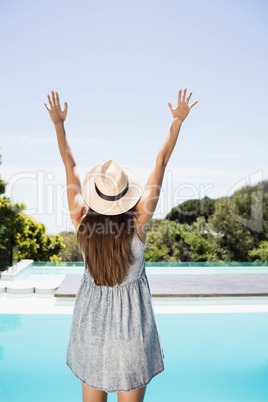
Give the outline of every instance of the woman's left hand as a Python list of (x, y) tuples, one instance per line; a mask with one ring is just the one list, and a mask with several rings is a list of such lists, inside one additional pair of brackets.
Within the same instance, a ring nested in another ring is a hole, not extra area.
[[(58, 92), (51, 91), (51, 99), (49, 95), (47, 95), (50, 107), (50, 110), (48, 107), (46, 103), (44, 103), (44, 104), (50, 115), (51, 119), (54, 124), (61, 123), (66, 119), (68, 104), (67, 106), (67, 102), (65, 102), (63, 111), (61, 110)], [(56, 93), (56, 98), (55, 96)]]

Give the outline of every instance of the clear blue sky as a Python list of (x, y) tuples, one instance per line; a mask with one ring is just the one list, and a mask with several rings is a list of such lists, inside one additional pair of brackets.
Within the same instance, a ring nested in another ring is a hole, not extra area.
[(168, 133), (172, 118), (167, 101), (175, 105), (179, 89), (187, 88), (187, 93), (193, 91), (190, 104), (198, 100), (182, 126), (177, 143), (168, 165), (155, 218), (164, 218), (172, 207), (189, 198), (201, 198), (205, 195), (214, 198), (232, 194), (236, 188), (268, 178), (267, 152), (268, 148), (268, 89), (267, 70), (268, 5), (266, 1), (154, 1), (68, 1), (49, 0), (44, 2), (18, 1), (2, 2), (0, 10), (1, 59), (0, 142), (2, 157), (1, 175), (8, 182), (7, 193), (14, 201), (25, 202), (28, 207), (26, 211), (38, 221), (45, 223), (50, 234), (73, 228), (68, 217), (66, 194), (64, 190), (64, 168), (59, 154), (54, 129), (43, 103), (51, 89), (58, 90), (62, 102), (67, 101), (69, 106), (66, 124), (66, 131), (78, 165), (82, 182), (88, 168), (112, 158), (136, 171), (144, 187), (159, 149)]

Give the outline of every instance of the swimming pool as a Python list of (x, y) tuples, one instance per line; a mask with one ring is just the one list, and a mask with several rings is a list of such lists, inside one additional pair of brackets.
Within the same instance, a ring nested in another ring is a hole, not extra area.
[[(146, 391), (145, 401), (192, 402), (268, 402), (268, 312), (256, 313), (197, 314), (155, 314), (165, 353), (165, 371), (151, 380)], [(54, 402), (63, 401), (67, 402), (82, 401), (81, 383), (72, 373), (65, 363), (66, 350), (71, 320), (71, 314), (1, 314), (0, 319), (1, 344), (0, 351), (0, 367), (1, 373), (0, 400), (4, 402), (13, 402), (21, 400), (29, 402)], [(117, 401), (116, 393), (108, 395), (108, 401)]]
[[(268, 402), (268, 296), (250, 297), (153, 297), (153, 304), (165, 355), (165, 371), (151, 380), (146, 391), (145, 401), (190, 402)], [(11, 402), (21, 400), (29, 402), (38, 401), (62, 401), (66, 402), (82, 401), (81, 381), (75, 377), (65, 363), (67, 344), (75, 298), (57, 298), (51, 294), (43, 295), (35, 293), (25, 295), (2, 293), (0, 299), (0, 401)], [(67, 273), (83, 273), (84, 267), (83, 263), (73, 266), (73, 264), (51, 264), (33, 263), (20, 273), (14, 281), (54, 280), (64, 278)], [(147, 267), (158, 273), (167, 269), (176, 275), (192, 269), (202, 274), (212, 270), (225, 269), (225, 274), (240, 270), (247, 270), (243, 273), (255, 273), (259, 269), (263, 273), (268, 273), (268, 266), (211, 267), (167, 266)], [(117, 401), (117, 394), (109, 394), (108, 401)]]

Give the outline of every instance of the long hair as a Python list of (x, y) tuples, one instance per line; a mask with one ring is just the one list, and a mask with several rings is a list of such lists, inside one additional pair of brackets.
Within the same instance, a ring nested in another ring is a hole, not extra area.
[(78, 244), (85, 257), (85, 265), (97, 286), (112, 286), (121, 284), (125, 275), (128, 275), (128, 269), (134, 261), (134, 257), (130, 245), (135, 229), (134, 217), (137, 213), (135, 209), (136, 204), (132, 209), (122, 214), (116, 215), (106, 215), (100, 214), (90, 208), (80, 225), (77, 234), (77, 238)]

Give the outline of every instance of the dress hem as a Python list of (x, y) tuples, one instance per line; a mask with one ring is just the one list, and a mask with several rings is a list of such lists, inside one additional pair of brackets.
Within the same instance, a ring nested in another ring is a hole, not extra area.
[(72, 372), (75, 376), (76, 377), (86, 385), (91, 388), (99, 390), (104, 391), (107, 393), (125, 392), (129, 392), (142, 387), (148, 384), (155, 376), (159, 374), (165, 370), (165, 367), (162, 367), (161, 370), (154, 373), (149, 380), (141, 385), (135, 387), (128, 390), (109, 390), (102, 388), (97, 387), (90, 385), (87, 383), (73, 370), (68, 362), (66, 362), (67, 366), (71, 369)]

